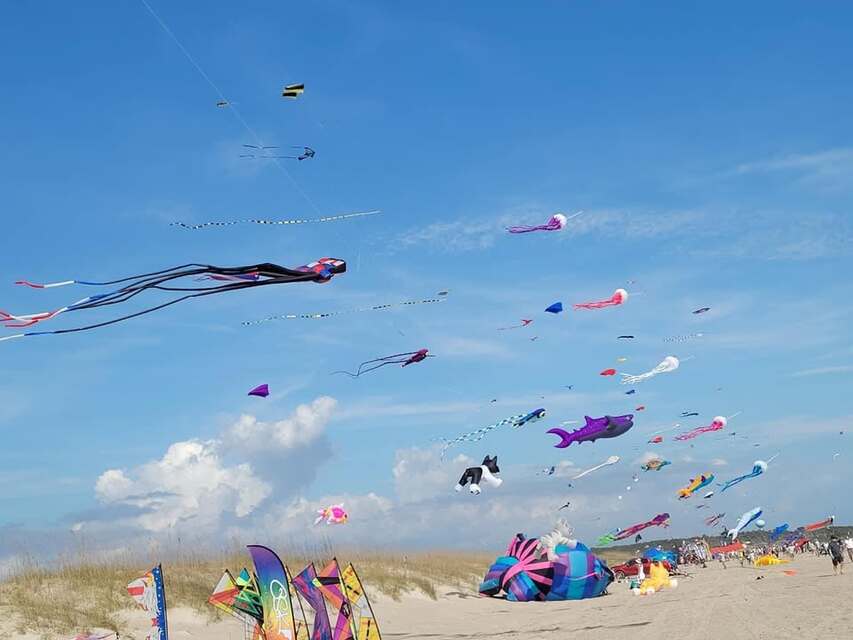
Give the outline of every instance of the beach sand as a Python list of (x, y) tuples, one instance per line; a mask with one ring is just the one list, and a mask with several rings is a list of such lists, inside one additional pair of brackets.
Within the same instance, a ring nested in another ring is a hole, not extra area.
[[(829, 559), (803, 555), (788, 564), (761, 569), (740, 567), (736, 561), (724, 569), (717, 562), (705, 568), (689, 567), (690, 577), (680, 577), (678, 588), (648, 596), (633, 596), (625, 583), (612, 585), (608, 596), (582, 601), (534, 603), (513, 603), (498, 599), (479, 597), (473, 589), (467, 592), (458, 588), (440, 589), (438, 601), (412, 593), (397, 601), (379, 595), (371, 598), (385, 640), (460, 640), (490, 638), (509, 640), (588, 639), (603, 640), (676, 638), (680, 640), (776, 640), (781, 637), (800, 637), (812, 640), (853, 637), (853, 567), (848, 563), (849, 575), (834, 577)], [(243, 640), (240, 625), (230, 620), (213, 622), (189, 608), (170, 609), (170, 639), (201, 638), (208, 640)], [(144, 639), (148, 622), (143, 611), (126, 612), (133, 638)], [(9, 627), (0, 630), (0, 637), (36, 640), (40, 635), (18, 635)], [(795, 576), (784, 575), (784, 569), (797, 571)]]

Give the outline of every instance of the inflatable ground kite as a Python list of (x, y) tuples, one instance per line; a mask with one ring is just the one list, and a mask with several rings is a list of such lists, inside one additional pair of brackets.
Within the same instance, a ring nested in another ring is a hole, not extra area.
[(503, 591), (506, 595), (506, 599), (514, 602), (576, 600), (600, 596), (614, 579), (614, 575), (605, 562), (598, 558), (582, 543), (572, 540), (556, 545), (553, 551), (556, 560), (549, 560), (538, 539), (526, 539), (523, 534), (517, 534), (510, 543), (505, 555), (498, 558), (488, 571), (479, 589), (480, 595), (497, 596)]

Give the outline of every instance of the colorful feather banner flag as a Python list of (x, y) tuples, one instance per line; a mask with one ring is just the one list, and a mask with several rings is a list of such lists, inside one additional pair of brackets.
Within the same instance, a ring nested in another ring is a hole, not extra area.
[(338, 613), (333, 634), (333, 640), (354, 640), (355, 636), (352, 626), (352, 614), (350, 606), (343, 594), (343, 587), (340, 577), (340, 571), (337, 561), (334, 557), (318, 574), (313, 582), (326, 600)]
[(263, 628), (265, 640), (296, 640), (296, 626), (289, 584), (284, 566), (275, 552), (266, 547), (258, 545), (248, 545), (248, 549), (256, 569), (258, 587), (263, 613)]
[(163, 582), (162, 567), (158, 565), (142, 576), (134, 580), (127, 585), (128, 593), (142, 609), (152, 614), (151, 623), (152, 628), (147, 637), (148, 640), (168, 640), (168, 630), (165, 594)]
[(366, 593), (353, 565), (349, 564), (341, 574), (341, 579), (347, 599), (350, 604), (353, 622), (357, 635), (357, 640), (382, 640), (376, 619)]
[(317, 576), (315, 565), (311, 563), (297, 575), (293, 577), (292, 582), (297, 591), (308, 603), (314, 612), (314, 620), (311, 640), (333, 640), (332, 632), (323, 594), (315, 584)]

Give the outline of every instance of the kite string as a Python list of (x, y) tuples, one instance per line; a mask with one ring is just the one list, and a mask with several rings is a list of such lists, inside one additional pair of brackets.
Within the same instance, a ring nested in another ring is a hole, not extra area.
[[(163, 20), (160, 17), (146, 0), (139, 0), (164, 31), (177, 46), (192, 65), (216, 93), (222, 102), (228, 102), (229, 108), (240, 123), (259, 146), (263, 146), (260, 138), (245, 120), (233, 104), (227, 98)], [(300, 186), (285, 166), (274, 158), (274, 163), (286, 176), (296, 190), (319, 216), (320, 211), (314, 202)]]

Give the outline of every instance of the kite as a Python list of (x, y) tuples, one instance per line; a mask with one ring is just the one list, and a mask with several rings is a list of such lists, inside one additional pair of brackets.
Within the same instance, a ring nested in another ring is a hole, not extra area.
[(703, 499), (708, 499), (715, 495), (715, 492), (712, 490), (703, 495)]
[(617, 357), (616, 360), (619, 363), (623, 363), (627, 361), (629, 359), (625, 357)]
[(672, 464), (670, 461), (659, 458), (652, 458), (642, 465), (641, 469), (647, 472), (650, 471), (657, 471), (661, 470), (665, 466)]
[(493, 458), (486, 456), (481, 465), (467, 468), (463, 474), (455, 487), (455, 491), (460, 492), (470, 481), (470, 487), (469, 492), (473, 495), (478, 495), (482, 492), (479, 485), (481, 480), (485, 480), (487, 483), (496, 488), (502, 484), (503, 480), (495, 476), (500, 472), (497, 462), (497, 455)]
[(560, 428), (553, 428), (547, 431), (561, 438), (560, 443), (556, 444), (554, 448), (565, 448), (573, 443), (594, 442), (600, 438), (613, 438), (624, 434), (633, 427), (633, 413), (620, 416), (605, 416), (598, 418), (585, 417), (585, 426), (570, 432)]
[(306, 600), (314, 612), (313, 628), (311, 634), (311, 640), (331, 640), (332, 634), (330, 623), (322, 594), (314, 583), (317, 576), (315, 565), (311, 563), (305, 567), (302, 571), (291, 579), (291, 583), (304, 600)]
[(685, 487), (679, 490), (679, 499), (689, 498), (698, 490), (710, 484), (715, 480), (715, 476), (712, 474), (701, 474), (690, 480), (690, 483)]
[(328, 312), (294, 314), (274, 315), (262, 319), (242, 322), (242, 326), (250, 326), (278, 320), (309, 319), (323, 319), (347, 314), (371, 311), (380, 311), (400, 306), (401, 307), (411, 306), (423, 304), (428, 304), (441, 303), (446, 301), (447, 292), (439, 292), (436, 297), (373, 305), (368, 307), (364, 307)]
[(648, 441), (649, 444), (658, 444), (663, 442), (663, 437), (659, 435), (657, 435)]
[(256, 387), (249, 391), (247, 395), (265, 398), (269, 396), (269, 388), (268, 384), (263, 384)]
[(727, 424), (727, 418), (720, 416), (715, 417), (710, 425), (699, 427), (684, 433), (675, 436), (675, 440), (684, 441), (695, 438), (704, 433), (712, 432), (721, 430), (725, 428)]
[(708, 505), (704, 504), (700, 504), (695, 507), (698, 511), (698, 509), (709, 508)]
[(508, 330), (527, 327), (534, 321), (531, 319), (521, 319), (521, 324), (504, 327), (499, 327), (498, 330)]
[(720, 490), (721, 493), (747, 479), (759, 476), (767, 470), (768, 466), (767, 462), (760, 460), (756, 460), (750, 473), (740, 476), (728, 481), (721, 485), (722, 487)]
[[(315, 262), (295, 268), (288, 268), (268, 263), (236, 267), (221, 267), (191, 263), (155, 272), (104, 282), (73, 280), (42, 284), (21, 280), (17, 284), (39, 289), (46, 289), (70, 285), (105, 286), (126, 283), (121, 287), (111, 292), (92, 295), (71, 304), (52, 311), (25, 315), (13, 315), (0, 311), (0, 321), (8, 328), (23, 328), (52, 319), (64, 313), (98, 308), (125, 302), (146, 290), (181, 292), (185, 294), (166, 302), (131, 314), (89, 325), (68, 329), (49, 331), (31, 331), (1, 338), (0, 341), (31, 336), (73, 333), (107, 326), (153, 312), (189, 299), (241, 289), (268, 285), (310, 281), (318, 283), (329, 282), (334, 275), (346, 272), (346, 261), (334, 258), (322, 258)], [(206, 280), (215, 280), (223, 283), (206, 287), (171, 284), (173, 280), (193, 276)]]
[(349, 605), (353, 624), (354, 637), (360, 640), (382, 640), (378, 627), (375, 616), (362, 583), (357, 574), (353, 565), (349, 564), (340, 574), (340, 581), (343, 585), (344, 594)]
[(367, 361), (361, 363), (356, 373), (352, 373), (347, 371), (336, 371), (331, 374), (344, 373), (354, 378), (359, 377), (364, 373), (370, 372), (387, 365), (396, 364), (401, 364), (402, 367), (421, 362), (427, 358), (436, 357), (428, 354), (428, 349), (423, 348), (417, 351), (390, 355), (388, 356)]
[(599, 309), (611, 306), (617, 306), (626, 302), (628, 298), (628, 292), (624, 289), (619, 288), (615, 291), (611, 298), (603, 300), (573, 304), (573, 308), (576, 310), (587, 309), (585, 310)]
[(678, 343), (685, 342), (690, 340), (704, 337), (704, 334), (700, 333), (694, 333), (692, 334), (680, 335), (663, 338), (663, 342), (668, 343)]
[(612, 465), (618, 463), (621, 457), (613, 455), (607, 458), (609, 459), (598, 465), (588, 469), (575, 476), (572, 480), (576, 480), (593, 472), (606, 466)]
[(618, 338), (616, 339), (633, 339), (636, 337), (633, 335), (621, 335), (616, 337)]
[(612, 376), (616, 374), (617, 372), (614, 368), (609, 368), (604, 370), (599, 373), (600, 376)]
[(822, 529), (832, 525), (834, 522), (834, 515), (827, 517), (827, 519), (807, 525), (802, 527), (803, 531), (810, 532)]
[(352, 614), (351, 608), (346, 600), (343, 592), (344, 588), (341, 579), (340, 571), (337, 561), (334, 557), (324, 568), (319, 571), (313, 582), (324, 598), (338, 613), (332, 637), (337, 640), (353, 640), (354, 636), (352, 632), (351, 620)]
[(127, 585), (128, 593), (140, 607), (151, 615), (151, 630), (148, 637), (152, 640), (168, 640), (168, 629), (165, 594), (162, 571), (162, 567), (158, 565), (139, 578), (134, 580)]
[(692, 312), (695, 315), (702, 314), (710, 310), (710, 307), (703, 307), (698, 309), (697, 309)]
[(705, 524), (710, 527), (716, 527), (722, 520), (726, 515), (725, 513), (721, 513), (704, 519)]
[(639, 586), (631, 590), (634, 595), (651, 595), (660, 590), (666, 588), (675, 589), (678, 585), (677, 579), (671, 578), (668, 571), (662, 563), (656, 561), (651, 564), (649, 571), (649, 576), (642, 581)]
[[(299, 161), (312, 158), (316, 155), (316, 151), (309, 147), (303, 146), (291, 146), (290, 149), (303, 149), (299, 155), (258, 155), (255, 153), (249, 152), (239, 155), (240, 158), (257, 159), (296, 159)], [(261, 146), (244, 144), (243, 147), (250, 149), (254, 149), (260, 152), (269, 149), (278, 149), (278, 146)]]
[(643, 411), (646, 409), (645, 405), (640, 405), (635, 408), (635, 411), (640, 412), (638, 411)]
[(625, 395), (632, 395), (636, 393), (636, 390), (634, 389), (632, 389), (625, 392)]
[(451, 440), (443, 439), (444, 445), (441, 452), (442, 460), (447, 449), (456, 444), (463, 442), (476, 442), (481, 440), (492, 431), (502, 426), (508, 425), (512, 428), (517, 429), (522, 427), (529, 423), (537, 421), (545, 417), (546, 413), (545, 408), (540, 408), (526, 414), (521, 414), (504, 419), (487, 426), (461, 435)]
[(636, 384), (650, 378), (662, 373), (666, 373), (674, 371), (679, 367), (680, 363), (678, 359), (674, 356), (668, 356), (653, 369), (640, 375), (622, 374), (623, 378), (621, 381), (622, 384)]
[(536, 474), (539, 475), (545, 475), (550, 476), (554, 474), (555, 472), (556, 467), (554, 466), (549, 466), (551, 467), (546, 467), (541, 470)]
[(245, 224), (272, 225), (293, 225), (331, 222), (380, 214), (381, 210), (372, 210), (370, 211), (358, 212), (318, 217), (320, 218), (290, 219), (254, 219), (256, 218), (221, 221), (212, 221), (196, 224), (190, 224), (182, 222), (173, 222), (169, 225), (189, 230), (197, 230), (212, 227), (224, 227)]
[(681, 413), (681, 417), (692, 417), (697, 416), (700, 414), (697, 412), (689, 412), (685, 411)]
[(732, 541), (736, 540), (740, 532), (751, 523), (759, 519), (762, 514), (762, 510), (761, 507), (757, 507), (743, 514), (734, 528), (728, 531), (727, 535), (731, 538)]
[(345, 524), (348, 520), (348, 514), (344, 507), (343, 503), (332, 505), (325, 508), (317, 510), (317, 516), (314, 521), (314, 526), (325, 520), (326, 525), (339, 524)]
[(788, 532), (789, 526), (787, 523), (785, 523), (776, 527), (769, 533), (769, 537), (772, 542), (776, 540), (783, 535)]
[(566, 502), (565, 504), (558, 508), (558, 510), (562, 510), (562, 509), (570, 507), (571, 503), (570, 502)]
[(216, 106), (220, 108), (224, 108), (230, 106), (230, 102), (223, 100), (216, 103)]
[(648, 521), (634, 525), (620, 531), (613, 536), (613, 540), (617, 541), (622, 540), (639, 533), (641, 531), (653, 526), (657, 526), (668, 527), (670, 515), (667, 513), (663, 513), (655, 516), (655, 517)]
[(556, 314), (563, 312), (563, 306), (561, 302), (556, 302), (545, 308), (545, 312)]
[(529, 226), (524, 225), (507, 227), (507, 231), (512, 234), (520, 234), (538, 231), (560, 231), (565, 227), (568, 220), (578, 216), (583, 212), (579, 212), (568, 218), (563, 214), (559, 213), (552, 215), (548, 221), (544, 224)]
[(304, 86), (303, 82), (298, 84), (292, 84), (286, 85), (282, 91), (282, 97), (290, 98), (295, 99), (304, 93)]

